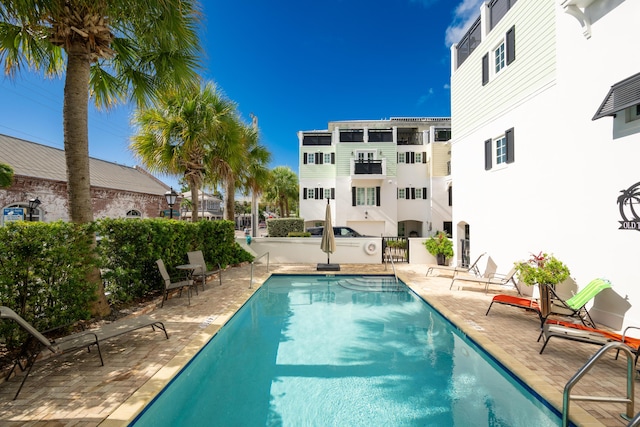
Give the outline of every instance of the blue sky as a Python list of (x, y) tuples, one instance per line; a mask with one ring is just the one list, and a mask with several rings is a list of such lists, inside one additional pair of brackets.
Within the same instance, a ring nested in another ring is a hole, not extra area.
[[(450, 45), (458, 41), (470, 23), (477, 18), (482, 0), (330, 0), (320, 1), (250, 0), (244, 1), (204, 0), (203, 5), (203, 77), (214, 82), (236, 103), (243, 118), (250, 124), (250, 112), (258, 117), (261, 141), (272, 153), (272, 166), (288, 166), (298, 173), (298, 130), (326, 129), (329, 121), (375, 119), (394, 117), (442, 117), (450, 115)], [(39, 74), (22, 72), (14, 80), (0, 76), (0, 133), (63, 149), (62, 114), (63, 81), (46, 79)], [(90, 156), (131, 166), (139, 163), (128, 147), (133, 130), (129, 122), (133, 109), (125, 104), (108, 112), (90, 111), (89, 124)], [(177, 186), (177, 178), (160, 176), (167, 184)]]

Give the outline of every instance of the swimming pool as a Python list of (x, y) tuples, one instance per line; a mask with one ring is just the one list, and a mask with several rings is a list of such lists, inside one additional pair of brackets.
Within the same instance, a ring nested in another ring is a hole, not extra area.
[(353, 276), (284, 276), (272, 276), (132, 424), (136, 426), (186, 425), (247, 426), (481, 426), (559, 426), (559, 416), (496, 363), (430, 306), (404, 286), (387, 277)]

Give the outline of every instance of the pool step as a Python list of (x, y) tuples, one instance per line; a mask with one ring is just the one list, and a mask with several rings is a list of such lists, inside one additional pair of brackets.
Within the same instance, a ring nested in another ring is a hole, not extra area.
[(363, 276), (361, 277), (346, 278), (338, 281), (337, 284), (345, 288), (358, 291), (377, 292), (396, 292), (405, 290), (395, 279), (393, 276)]

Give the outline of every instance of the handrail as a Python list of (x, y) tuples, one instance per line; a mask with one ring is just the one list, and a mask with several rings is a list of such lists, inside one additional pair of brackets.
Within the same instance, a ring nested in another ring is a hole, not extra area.
[[(619, 342), (609, 342), (596, 352), (578, 372), (569, 380), (564, 389), (563, 398), (563, 412), (562, 427), (568, 427), (569, 409), (570, 400), (611, 402), (616, 403), (626, 403), (626, 414), (622, 414), (627, 420), (631, 420), (634, 415), (634, 403), (635, 399), (634, 390), (634, 371), (633, 354), (630, 348), (626, 344)], [(573, 387), (593, 366), (602, 356), (605, 353), (611, 349), (622, 350), (627, 356), (627, 397), (623, 398), (608, 396), (587, 396), (581, 395), (571, 396), (570, 394)]]
[(386, 269), (388, 264), (388, 260), (392, 261), (391, 262), (392, 267), (396, 283), (397, 284), (398, 283), (398, 279), (396, 271), (395, 266), (393, 259), (393, 257), (390, 252), (390, 248), (388, 247), (385, 248), (385, 249), (387, 257), (386, 258), (387, 262), (385, 264), (385, 271)]
[(251, 272), (249, 289), (253, 288), (252, 287), (253, 277), (253, 268), (256, 260), (257, 260), (265, 256), (266, 254), (267, 258), (267, 273), (269, 270), (269, 252), (267, 252), (255, 258), (254, 259), (251, 263)]

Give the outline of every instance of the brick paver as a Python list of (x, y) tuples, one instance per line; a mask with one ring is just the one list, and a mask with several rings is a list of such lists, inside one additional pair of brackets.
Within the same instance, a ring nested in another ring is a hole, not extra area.
[[(252, 266), (246, 265), (225, 270), (221, 287), (215, 280), (209, 283), (205, 291), (193, 296), (189, 307), (185, 298), (172, 298), (160, 309), (159, 304), (150, 306), (149, 315), (165, 322), (170, 338), (166, 340), (162, 333), (145, 329), (108, 341), (102, 346), (105, 365), (101, 367), (96, 354), (82, 351), (62, 357), (38, 361), (17, 400), (12, 400), (23, 374), (0, 384), (0, 426), (109, 426), (126, 425), (129, 414), (134, 413), (163, 385), (252, 294), (269, 275), (265, 266), (255, 264), (253, 289), (248, 289)], [(485, 313), (492, 295), (486, 294), (480, 286), (472, 284), (460, 290), (449, 290), (450, 279), (444, 276), (426, 277), (427, 265), (397, 265), (398, 275), (418, 293), (550, 402), (561, 408), (563, 388), (567, 382), (598, 348), (594, 346), (562, 340), (552, 341), (542, 355), (538, 354), (541, 344), (537, 342), (539, 327), (537, 316), (519, 309), (497, 305), (487, 317)], [(602, 395), (623, 397), (626, 389), (626, 361), (607, 356), (573, 389), (576, 394)], [(618, 415), (626, 410), (621, 403), (571, 402), (571, 414), (584, 426), (624, 426), (628, 423)], [(270, 265), (270, 273), (316, 273), (314, 265)], [(342, 273), (391, 273), (384, 266), (342, 265)]]

